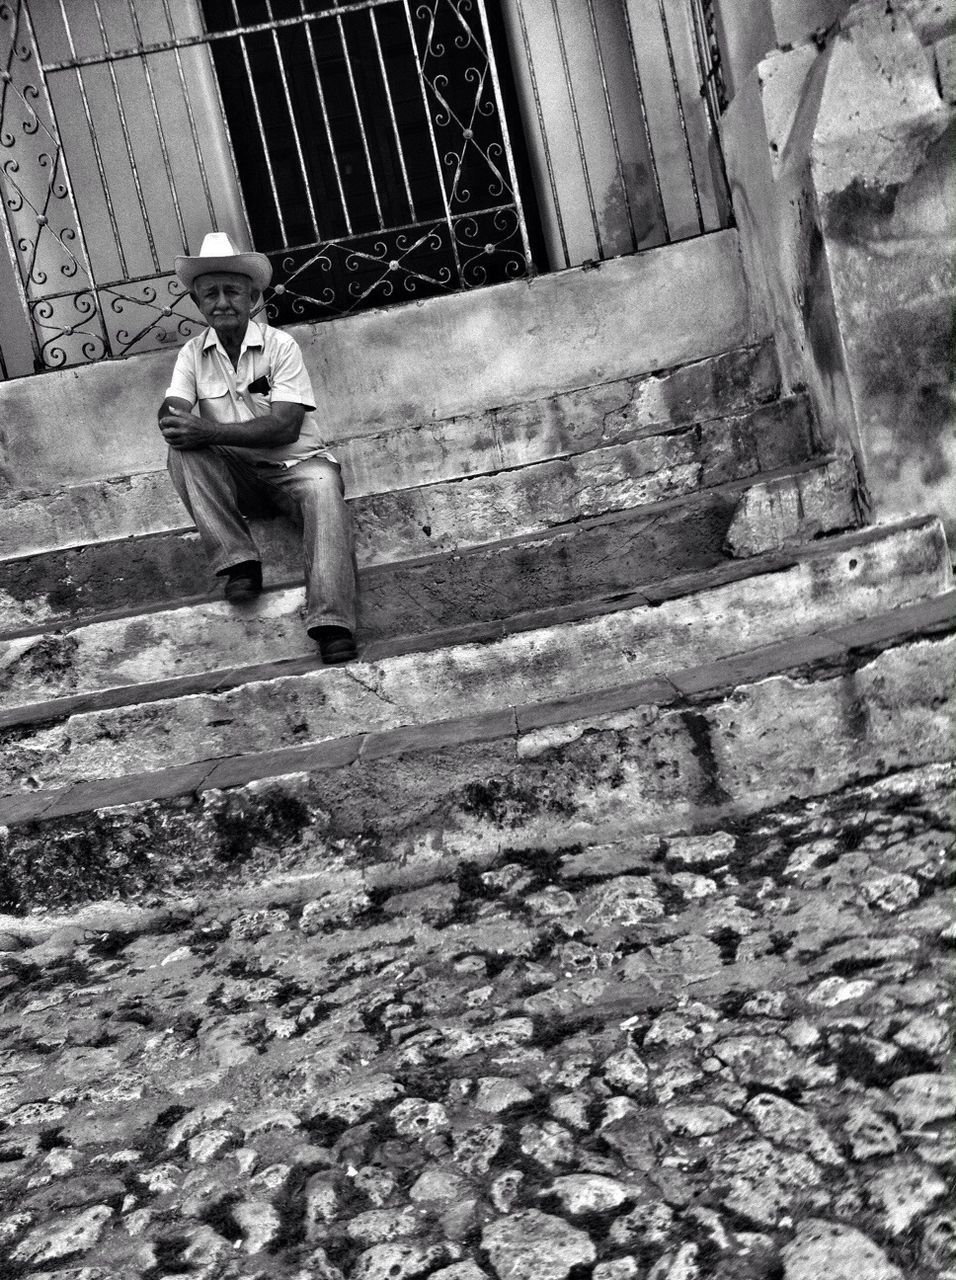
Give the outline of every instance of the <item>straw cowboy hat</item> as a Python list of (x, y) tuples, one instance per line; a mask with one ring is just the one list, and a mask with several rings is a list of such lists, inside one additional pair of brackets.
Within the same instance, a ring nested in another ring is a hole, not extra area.
[(216, 272), (227, 272), (247, 276), (258, 290), (263, 290), (271, 280), (272, 269), (268, 257), (258, 252), (239, 252), (228, 235), (222, 232), (210, 232), (204, 238), (198, 256), (177, 256), (175, 260), (175, 273), (185, 287), (190, 290), (196, 278), (204, 274)]

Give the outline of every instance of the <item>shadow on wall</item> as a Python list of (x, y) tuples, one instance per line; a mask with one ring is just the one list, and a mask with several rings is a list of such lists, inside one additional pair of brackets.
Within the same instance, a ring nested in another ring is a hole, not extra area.
[(815, 368), (827, 391), (829, 402), (835, 412), (839, 412), (841, 406), (849, 407), (851, 399), (848, 373), (844, 357), (842, 340), (834, 304), (823, 232), (815, 217), (808, 217), (803, 220), (806, 231), (804, 253), (806, 261), (805, 272), (805, 284), (800, 297), (803, 325), (812, 354)]
[(894, 514), (935, 508), (950, 525), (950, 537), (956, 530), (956, 402), (953, 383), (954, 309), (956, 282), (952, 248), (956, 217), (956, 119), (941, 129), (937, 120), (916, 122), (897, 137), (898, 152), (917, 159), (910, 176), (886, 183), (868, 175), (857, 175), (848, 184), (821, 197), (820, 209), (853, 393), (866, 446), (865, 462), (878, 507)]

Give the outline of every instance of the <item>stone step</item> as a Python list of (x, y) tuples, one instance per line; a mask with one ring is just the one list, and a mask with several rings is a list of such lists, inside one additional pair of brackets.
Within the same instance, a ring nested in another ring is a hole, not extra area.
[[(407, 426), (400, 422), (373, 434), (332, 442), (351, 498), (444, 482), (573, 455), (676, 427), (741, 414), (777, 399), (781, 386), (774, 345), (766, 342), (668, 369), (452, 418)], [(146, 471), (0, 502), (0, 559), (87, 545), (94, 542), (179, 529), (187, 522), (164, 471)]]
[[(811, 543), (820, 532), (856, 525), (854, 493), (840, 465), (830, 462), (749, 485), (744, 481), (700, 491), (685, 497), (457, 552), (361, 571), (360, 656), (368, 660), (452, 642), (487, 640), (535, 625), (538, 614), (579, 616), (589, 606), (601, 611), (658, 600), (792, 564), (795, 545)], [(300, 660), (307, 668), (315, 665), (315, 648), (302, 627), (303, 590), (297, 587), (268, 590), (257, 602), (238, 610), (219, 599), (144, 613), (125, 614), (57, 630), (39, 629), (0, 642), (0, 725), (46, 718), (62, 709), (48, 707), (49, 700), (69, 698), (72, 711), (89, 704), (97, 691), (126, 689), (125, 700), (135, 700), (143, 683), (169, 689), (156, 696), (241, 682), (244, 670)], [(734, 559), (737, 544), (746, 546), (746, 556)]]
[[(681, 426), (570, 456), (467, 478), (352, 499), (358, 563), (363, 566), (408, 560), (530, 533), (572, 521), (655, 502), (808, 460), (814, 453), (813, 429), (805, 402), (799, 397), (775, 402), (740, 415)], [(0, 599), (4, 599), (5, 634), (70, 617), (135, 608), (209, 593), (214, 584), (194, 530), (179, 528), (147, 537), (117, 539), (0, 561)], [(289, 523), (279, 518), (254, 522), (269, 586), (301, 581), (301, 550)], [(854, 482), (848, 469), (835, 482), (841, 489)]]
[[(365, 909), (363, 874), (371, 862), (389, 870), (380, 886), (409, 891), (502, 861), (560, 853), (569, 878), (579, 882), (612, 869), (641, 875), (653, 870), (661, 833), (702, 832), (687, 843), (680, 869), (711, 874), (718, 853), (736, 870), (755, 855), (740, 823), (767, 807), (831, 796), (844, 808), (839, 828), (853, 833), (867, 806), (850, 788), (868, 782), (883, 796), (894, 823), (927, 800), (928, 789), (952, 794), (952, 706), (956, 680), (956, 592), (754, 651), (607, 690), (467, 715), (416, 729), (361, 733), (343, 741), (288, 748), (265, 758), (228, 759), (5, 801), (0, 840), (0, 910), (17, 913), (110, 899), (73, 919), (84, 928), (135, 928), (143, 910), (134, 905), (237, 887), (255, 895), (252, 904), (302, 905), (319, 874), (331, 879), (331, 902), (357, 895), (356, 911)], [(343, 955), (353, 943), (347, 931), (339, 935)], [(274, 899), (264, 898), (262, 885), (270, 881)]]
[(786, 640), (792, 641), (933, 598), (952, 584), (945, 542), (938, 520), (907, 522), (836, 540), (786, 568), (668, 600), (518, 632), (486, 644), (469, 643), (246, 683), (219, 693), (206, 692), (134, 705), (87, 710), (47, 725), (10, 727), (0, 736), (0, 781), (9, 813), (42, 812), (50, 793), (80, 782), (141, 777), (141, 784), (166, 795), (171, 784), (187, 792), (222, 773), (228, 759), (247, 779), (283, 771), (289, 753), (326, 742), (348, 751), (351, 738), (394, 733), (429, 734), (434, 723), (462, 716), (509, 716), (512, 706), (600, 695), (636, 680), (672, 682), (672, 673), (709, 664)]

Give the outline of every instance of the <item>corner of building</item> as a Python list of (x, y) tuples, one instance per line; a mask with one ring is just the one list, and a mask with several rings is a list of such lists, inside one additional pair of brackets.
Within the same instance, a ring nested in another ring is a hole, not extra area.
[(785, 380), (809, 390), (826, 442), (856, 457), (876, 519), (930, 510), (942, 516), (951, 538), (956, 534), (956, 444), (949, 360), (955, 284), (951, 249), (956, 205), (953, 136), (956, 113), (942, 95), (949, 36), (933, 25), (924, 4), (893, 12), (874, 0), (860, 0), (826, 31), (809, 32), (803, 42), (769, 52), (744, 77), (723, 119), (722, 134), (747, 277), (777, 339)]

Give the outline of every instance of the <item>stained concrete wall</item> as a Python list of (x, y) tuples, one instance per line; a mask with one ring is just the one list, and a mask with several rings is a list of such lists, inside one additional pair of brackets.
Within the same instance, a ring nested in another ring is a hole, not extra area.
[(923, 44), (931, 44), (956, 33), (956, 9), (951, 0), (897, 0), (892, 7), (906, 15)]
[[(293, 329), (302, 346), (330, 441), (456, 416), (662, 368), (723, 351), (764, 335), (754, 327), (735, 232), (729, 231), (601, 264)], [(0, 462), (8, 491), (44, 489), (163, 467), (166, 450), (154, 422), (176, 353), (168, 351), (0, 383), (0, 424), (4, 437)]]
[[(715, 8), (724, 79), (731, 99), (744, 88), (748, 76), (769, 53), (820, 38), (853, 8), (854, 0), (717, 0)], [(956, 8), (951, 0), (893, 0), (884, 9), (889, 13), (896, 12), (907, 18), (923, 44), (932, 45), (956, 34)]]
[(752, 72), (725, 115), (723, 135), (746, 268), (764, 302), (790, 387), (807, 385), (833, 443), (857, 455), (876, 517), (937, 511), (956, 538), (956, 444), (949, 358), (956, 283), (951, 246), (954, 230), (954, 113), (938, 92), (932, 55), (905, 14), (887, 12), (885, 3), (868, 0), (851, 8), (821, 51), (813, 43), (770, 55)]
[(750, 73), (769, 52), (782, 46), (807, 41), (814, 32), (832, 25), (848, 8), (852, 0), (724, 0), (716, 6), (718, 37), (721, 49), (722, 69), (729, 95), (732, 99), (742, 90)]

